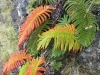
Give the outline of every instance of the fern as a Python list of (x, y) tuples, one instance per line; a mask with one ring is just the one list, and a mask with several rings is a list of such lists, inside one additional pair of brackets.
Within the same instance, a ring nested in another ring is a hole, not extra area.
[(67, 12), (71, 18), (72, 22), (74, 22), (76, 29), (76, 35), (78, 39), (78, 40), (83, 46), (88, 47), (92, 42), (95, 36), (96, 29), (97, 23), (93, 14), (91, 13), (90, 8), (91, 5), (90, 5), (88, 0), (87, 1), (85, 0), (67, 0), (64, 6), (65, 7)]
[(50, 24), (50, 20), (48, 20), (45, 22), (38, 28), (32, 33), (27, 43), (27, 49), (30, 50), (30, 53), (35, 55), (39, 52), (35, 49), (37, 49), (37, 40), (39, 39), (38, 34), (41, 34), (42, 32), (47, 30), (48, 28), (49, 30), (49, 26), (46, 25), (49, 24)]
[(45, 0), (45, 3), (48, 4), (52, 4), (55, 0)]
[(36, 0), (31, 0), (29, 4), (28, 5), (28, 13), (29, 13), (35, 9), (38, 5), (36, 4)]
[(19, 37), (20, 35), (18, 44), (19, 48), (23, 43), (24, 42), (28, 39), (29, 36), (35, 28), (38, 28), (46, 19), (50, 17), (50, 14), (48, 14), (52, 12), (51, 11), (50, 9), (55, 9), (51, 6), (45, 5), (44, 7), (42, 6), (37, 7), (36, 9), (29, 14), (25, 22), (25, 24), (24, 22), (22, 26), (21, 27)]
[(39, 71), (43, 71), (43, 72), (47, 70), (43, 67), (40, 66), (45, 63), (45, 61), (44, 56), (41, 56), (40, 59), (36, 58), (35, 60), (34, 57), (28, 66), (28, 68), (26, 72), (25, 71), (25, 75), (44, 75)]
[(71, 21), (68, 15), (64, 15), (64, 17), (58, 20), (59, 23), (57, 25), (63, 26), (67, 24), (70, 24), (71, 22)]
[(31, 0), (28, 6), (28, 11), (29, 13), (37, 7), (41, 5), (50, 5), (54, 3), (56, 1), (54, 0)]
[(60, 67), (61, 69), (62, 63), (60, 62), (54, 62), (53, 69), (57, 71), (59, 71)]
[(51, 56), (55, 58), (59, 57), (65, 54), (66, 51), (62, 51), (58, 49), (56, 50), (52, 50)]
[(27, 63), (22, 66), (18, 75), (24, 75), (27, 70), (29, 63), (28, 61)]
[(37, 0), (38, 5), (43, 5), (47, 4), (51, 4), (56, 0)]
[(31, 60), (32, 58), (30, 54), (27, 54), (28, 51), (26, 50), (21, 50), (17, 52), (11, 56), (9, 60), (5, 63), (3, 71), (3, 75), (4, 75), (15, 69), (19, 67), (20, 65), (25, 64), (25, 60)]
[(67, 46), (69, 48), (69, 52), (72, 48), (74, 52), (74, 50), (78, 48), (76, 47), (79, 46), (81, 47), (78, 47), (79, 49), (78, 50), (82, 47), (79, 45), (81, 44), (77, 43), (77, 40), (74, 34), (75, 34), (75, 28), (73, 24), (70, 25), (62, 26), (57, 26), (52, 29), (48, 30), (50, 31), (45, 32), (41, 35), (39, 37), (38, 45), (37, 46), (37, 50), (42, 49), (43, 47), (43, 49), (47, 48), (47, 47), (49, 44), (52, 38), (53, 40), (54, 38), (54, 49), (66, 50)]

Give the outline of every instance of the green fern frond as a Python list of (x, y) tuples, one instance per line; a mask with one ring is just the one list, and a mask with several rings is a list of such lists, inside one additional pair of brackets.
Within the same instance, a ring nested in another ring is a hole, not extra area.
[(29, 62), (28, 62), (22, 66), (18, 75), (25, 75), (25, 71), (26, 72), (28, 68)]
[(93, 42), (95, 35), (97, 24), (95, 17), (92, 13), (90, 8), (91, 4), (90, 5), (88, 0), (87, 1), (85, 0), (67, 0), (64, 6), (65, 8), (65, 9), (71, 18), (71, 21), (75, 24), (76, 30), (76, 35), (78, 39), (78, 40), (83, 46), (87, 47)]
[(49, 26), (46, 26), (51, 23), (50, 20), (45, 21), (39, 28), (38, 28), (32, 33), (27, 43), (27, 49), (30, 50), (30, 53), (35, 55), (39, 52), (36, 50), (37, 46), (37, 40), (39, 39), (38, 35), (42, 33), (44, 31), (48, 30), (49, 28)]
[(50, 56), (55, 57), (53, 58), (59, 57), (65, 54), (66, 51), (62, 51), (58, 49), (53, 50), (55, 49), (53, 49), (51, 54), (53, 54)]
[(63, 15), (65, 16), (57, 21), (60, 22), (56, 25), (60, 25), (63, 26), (67, 24), (70, 24), (71, 22), (71, 21), (68, 15)]
[(37, 3), (40, 5), (51, 4), (56, 0), (37, 0)]
[[(55, 49), (66, 50), (68, 47), (69, 51), (72, 50), (75, 44), (75, 43), (77, 40), (74, 34), (75, 34), (75, 28), (73, 24), (71, 25), (61, 26), (57, 26), (52, 29), (50, 29), (50, 30), (45, 32), (41, 35), (39, 37), (37, 48), (37, 50), (42, 49), (48, 48), (47, 47), (49, 44), (52, 38), (54, 41), (54, 45), (53, 49)], [(78, 51), (80, 49), (79, 47)], [(74, 49), (73, 51), (75, 51)]]
[(29, 13), (33, 10), (39, 5), (36, 4), (36, 0), (31, 0), (29, 4), (28, 5), (28, 13)]
[(54, 62), (53, 69), (57, 71), (59, 71), (62, 65), (62, 63), (60, 62)]

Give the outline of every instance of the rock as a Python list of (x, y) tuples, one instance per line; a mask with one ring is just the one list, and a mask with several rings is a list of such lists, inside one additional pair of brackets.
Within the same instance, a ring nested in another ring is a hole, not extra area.
[(57, 20), (61, 18), (64, 14), (64, 11), (63, 6), (65, 2), (65, 0), (60, 0), (59, 2), (56, 0), (54, 4), (52, 5), (57, 9), (53, 10), (53, 11), (51, 15), (52, 21), (52, 25), (54, 26), (57, 22)]
[(27, 12), (28, 2), (29, 4), (30, 0), (13, 0), (13, 3), (14, 9), (13, 9), (11, 14), (12, 20), (13, 25), (17, 32), (18, 31), (19, 33), (20, 26), (25, 20), (28, 13)]
[(100, 28), (100, 5), (93, 5), (92, 10), (93, 13), (96, 17), (98, 23)]
[(96, 37), (92, 45), (88, 48), (83, 50), (80, 55), (79, 57), (79, 61), (82, 65), (83, 64), (88, 67), (95, 70), (97, 72), (99, 72), (100, 70), (100, 47), (99, 49), (100, 45), (100, 33), (99, 31), (96, 35)]

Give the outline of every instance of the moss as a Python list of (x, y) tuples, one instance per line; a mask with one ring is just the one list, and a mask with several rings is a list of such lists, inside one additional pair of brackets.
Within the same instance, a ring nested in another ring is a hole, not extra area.
[(12, 5), (12, 1), (10, 0), (2, 0), (4, 1), (0, 0), (0, 12), (1, 10), (0, 14), (0, 18), (1, 16), (0, 21), (0, 61), (2, 61), (3, 62), (7, 60), (11, 54), (18, 50), (17, 43), (17, 34), (14, 29), (12, 25), (12, 20), (10, 14), (11, 16), (11, 11), (13, 7)]

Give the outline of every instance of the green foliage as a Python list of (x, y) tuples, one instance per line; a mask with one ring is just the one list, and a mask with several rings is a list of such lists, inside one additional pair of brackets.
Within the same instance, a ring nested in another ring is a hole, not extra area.
[(37, 3), (40, 5), (51, 4), (56, 0), (37, 0)]
[(49, 24), (50, 24), (50, 20), (48, 20), (42, 24), (39, 28), (35, 29), (35, 30), (31, 35), (27, 43), (27, 49), (31, 51), (29, 52), (34, 55), (37, 55), (38, 51), (36, 50), (37, 48), (37, 40), (39, 39), (38, 35), (45, 31), (49, 29), (48, 23)]
[(40, 5), (48, 5), (52, 4), (55, 0), (31, 0), (28, 6), (28, 11), (29, 13), (33, 10)]
[(72, 21), (73, 22), (74, 22), (76, 29), (76, 35), (78, 40), (83, 46), (87, 47), (93, 42), (95, 35), (97, 23), (95, 17), (92, 13), (90, 7), (91, 9), (91, 3), (90, 5), (88, 0), (87, 1), (85, 0), (68, 0), (67, 2), (66, 0), (65, 6), (64, 4), (65, 9), (69, 15)]
[(71, 20), (68, 15), (64, 15), (64, 17), (58, 20), (59, 23), (57, 25), (63, 26), (67, 24), (70, 24), (71, 22)]
[(11, 0), (0, 0), (0, 21), (3, 21), (5, 24), (10, 25), (11, 25), (11, 19), (12, 21), (11, 16), (11, 12), (13, 8)]
[(28, 68), (29, 62), (28, 62), (22, 66), (18, 75), (24, 75)]
[(52, 50), (52, 57), (57, 58), (55, 57), (60, 57), (62, 54), (63, 56), (66, 51), (56, 50)]
[(93, 4), (95, 4), (100, 5), (100, 0), (93, 0)]
[(0, 27), (0, 61), (2, 61), (2, 62), (7, 60), (9, 57), (11, 55), (16, 51), (18, 50), (17, 43), (17, 34), (12, 26), (8, 25), (10, 26), (8, 26), (4, 24), (3, 23)]
[(11, 0), (2, 0), (4, 1), (0, 0), (0, 61), (4, 62), (5, 61), (9, 58), (9, 56), (13, 54), (14, 52), (18, 50), (17, 43), (17, 38), (18, 38), (17, 34), (14, 29), (12, 25), (11, 12), (13, 6), (12, 5), (12, 4)]
[(60, 62), (54, 62), (54, 64), (53, 69), (57, 71), (59, 71), (60, 67), (61, 69), (62, 63)]
[(28, 6), (28, 11), (29, 13), (37, 7), (36, 3), (35, 5), (36, 1), (37, 0), (31, 0)]

